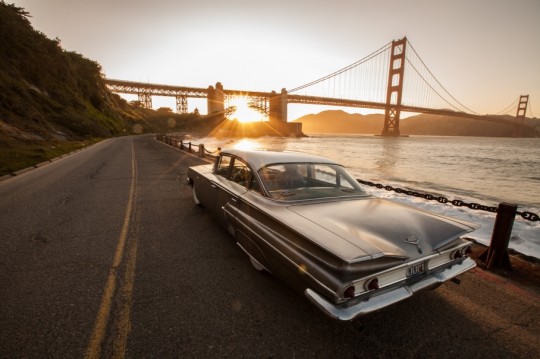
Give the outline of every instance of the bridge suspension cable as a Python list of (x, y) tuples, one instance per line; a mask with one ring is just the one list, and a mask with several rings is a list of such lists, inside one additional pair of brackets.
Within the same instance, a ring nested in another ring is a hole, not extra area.
[(511, 114), (509, 113), (517, 108), (518, 98), (516, 98), (512, 103), (503, 109), (494, 114), (495, 115)]
[[(427, 66), (409, 41), (407, 39), (408, 47), (412, 50), (412, 54), (409, 52), (406, 53), (406, 61), (420, 78), (412, 78), (409, 72), (405, 77), (405, 86), (403, 103), (407, 105), (409, 101), (416, 106), (430, 108), (442, 108), (446, 106), (450, 106), (452, 110), (466, 112), (479, 115), (478, 113), (465, 106), (448, 91), (433, 74)], [(437, 98), (444, 103), (436, 103)]]
[[(383, 109), (386, 104), (386, 94), (388, 86), (388, 74), (391, 67), (389, 61), (392, 41), (362, 59), (327, 75), (305, 84), (289, 90), (288, 93), (307, 96), (332, 99), (339, 99), (347, 101), (361, 101), (379, 104)], [(409, 41), (407, 39), (407, 49), (403, 66), (405, 67), (401, 105), (411, 108), (420, 108), (464, 113), (472, 115), (480, 115), (479, 113), (466, 106), (450, 93), (435, 76), (422, 59)]]
[[(379, 89), (385, 89), (385, 80), (388, 64), (384, 63), (386, 58), (383, 54), (389, 51), (391, 47), (391, 42), (382, 47), (363, 58), (339, 70), (303, 85), (288, 90), (289, 94), (310, 88), (310, 95), (315, 95), (317, 92), (320, 96), (354, 99), (365, 99), (370, 97), (374, 100), (384, 101), (384, 95), (377, 94), (377, 92), (383, 92)], [(317, 89), (315, 85), (321, 85)]]

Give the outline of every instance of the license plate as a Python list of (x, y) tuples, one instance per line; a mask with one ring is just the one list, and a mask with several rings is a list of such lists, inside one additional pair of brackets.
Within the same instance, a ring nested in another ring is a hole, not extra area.
[(425, 271), (425, 263), (423, 262), (407, 267), (407, 277), (411, 277), (422, 273)]

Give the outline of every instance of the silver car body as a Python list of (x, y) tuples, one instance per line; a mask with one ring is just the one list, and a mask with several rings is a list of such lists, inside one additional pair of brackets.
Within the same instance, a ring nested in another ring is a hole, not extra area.
[[(461, 237), (475, 229), (475, 225), (426, 212), (418, 209), (375, 197), (367, 193), (342, 166), (326, 158), (302, 153), (240, 150), (232, 149), (222, 151), (214, 164), (191, 167), (188, 172), (188, 183), (192, 185), (195, 202), (200, 204), (226, 228), (257, 269), (267, 270), (305, 294), (309, 300), (331, 317), (343, 320), (349, 320), (405, 299), (420, 290), (434, 287), (475, 267), (475, 262), (466, 255), (470, 242)], [(278, 178), (286, 172), (287, 164), (293, 164), (300, 179), (290, 187), (281, 186)]]

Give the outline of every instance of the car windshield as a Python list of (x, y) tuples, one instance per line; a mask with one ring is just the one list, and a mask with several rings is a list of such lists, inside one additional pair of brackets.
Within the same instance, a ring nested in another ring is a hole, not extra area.
[(363, 196), (367, 194), (353, 177), (341, 166), (335, 164), (317, 163), (281, 163), (266, 166), (260, 169), (258, 173), (263, 184), (270, 196), (274, 199), (295, 201), (300, 200), (338, 197)]

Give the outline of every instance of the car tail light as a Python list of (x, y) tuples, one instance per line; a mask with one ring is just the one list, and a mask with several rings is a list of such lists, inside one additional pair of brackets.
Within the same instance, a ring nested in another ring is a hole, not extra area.
[(365, 285), (365, 289), (369, 291), (379, 289), (379, 287), (378, 278), (373, 278), (365, 282), (364, 287)]
[(355, 288), (354, 286), (350, 286), (346, 288), (344, 292), (344, 297), (347, 298), (353, 298), (355, 295)]

